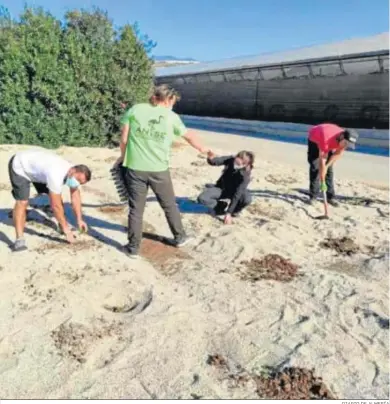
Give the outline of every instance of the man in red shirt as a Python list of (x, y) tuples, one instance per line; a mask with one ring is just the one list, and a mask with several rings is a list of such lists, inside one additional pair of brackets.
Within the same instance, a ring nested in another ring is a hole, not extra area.
[(353, 129), (344, 129), (336, 125), (324, 123), (313, 127), (309, 130), (308, 145), (308, 160), (310, 167), (310, 203), (316, 199), (319, 190), (327, 192), (328, 203), (334, 206), (338, 206), (334, 199), (335, 193), (333, 179), (333, 164), (341, 157), (343, 153), (348, 147), (354, 149), (359, 134)]

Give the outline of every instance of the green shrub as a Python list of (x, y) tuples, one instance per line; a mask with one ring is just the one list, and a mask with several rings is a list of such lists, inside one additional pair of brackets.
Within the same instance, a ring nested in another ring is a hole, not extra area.
[(9, 14), (0, 9), (0, 143), (33, 144), (54, 148), (61, 145), (78, 146), (97, 146), (112, 145), (118, 137), (120, 116), (123, 112), (121, 102), (129, 105), (146, 100), (153, 81), (152, 64), (147, 54), (156, 45), (146, 36), (140, 36), (138, 25), (133, 26), (129, 25), (116, 29), (106, 13), (100, 10), (86, 11), (77, 10), (66, 13), (63, 22), (41, 9), (26, 8), (18, 20), (12, 20)]

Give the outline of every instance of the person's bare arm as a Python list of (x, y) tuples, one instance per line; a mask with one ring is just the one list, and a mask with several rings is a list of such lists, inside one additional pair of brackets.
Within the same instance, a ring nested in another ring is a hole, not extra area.
[(326, 158), (327, 154), (322, 152), (320, 152), (319, 159), (319, 171), (320, 181), (323, 182), (325, 181), (326, 174), (327, 170), (326, 165)]
[(81, 197), (79, 189), (72, 189), (71, 187), (70, 191), (71, 201), (72, 206), (77, 222), (81, 221), (82, 219), (81, 201)]
[(81, 193), (79, 189), (72, 189), (71, 187), (70, 192), (72, 206), (77, 222), (78, 226), (81, 231), (86, 231), (89, 229), (88, 228), (87, 224), (83, 221), (82, 212)]
[(336, 150), (336, 152), (331, 156), (329, 160), (326, 164), (326, 170), (334, 164), (342, 155), (345, 150), (344, 148), (339, 148), (341, 149)]
[(50, 192), (49, 195), (51, 205), (54, 215), (57, 220), (59, 224), (61, 229), (66, 236), (69, 242), (72, 242), (74, 239), (72, 235), (71, 229), (70, 229), (65, 217), (65, 214), (61, 195)]
[(123, 161), (125, 156), (128, 139), (129, 134), (130, 130), (130, 125), (128, 124), (124, 124), (122, 127), (121, 134), (120, 149), (121, 153), (120, 160)]
[(206, 153), (210, 150), (205, 147), (202, 144), (198, 137), (195, 133), (191, 131), (187, 131), (185, 135), (183, 137), (193, 148), (197, 150), (201, 153)]

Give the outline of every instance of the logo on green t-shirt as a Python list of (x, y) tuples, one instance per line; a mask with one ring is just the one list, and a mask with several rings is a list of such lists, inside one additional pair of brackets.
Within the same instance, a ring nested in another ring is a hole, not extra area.
[(139, 122), (136, 122), (135, 116), (133, 119), (136, 128), (134, 134), (135, 136), (144, 138), (145, 139), (151, 139), (158, 142), (163, 142), (164, 138), (167, 134), (164, 132), (158, 130), (158, 126), (164, 118), (161, 114), (158, 119), (152, 119), (148, 120), (147, 125), (146, 127), (142, 127)]

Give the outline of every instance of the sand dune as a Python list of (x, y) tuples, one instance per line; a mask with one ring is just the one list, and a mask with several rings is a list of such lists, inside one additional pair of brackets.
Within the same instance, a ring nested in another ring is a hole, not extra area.
[[(88, 235), (82, 235), (74, 246), (67, 245), (52, 226), (52, 217), (41, 207), (45, 199), (34, 200), (27, 226), (28, 252), (13, 254), (8, 248), (15, 235), (8, 214), (13, 204), (6, 169), (8, 160), (19, 147), (4, 145), (0, 147), (0, 160), (3, 165), (0, 175), (0, 355), (0, 398), (258, 398), (254, 375), (261, 375), (267, 368), (300, 367), (315, 370), (332, 393), (339, 399), (386, 399), (389, 395), (389, 272), (388, 234), (389, 230), (388, 158), (350, 154), (336, 167), (337, 189), (342, 197), (340, 207), (331, 209), (331, 221), (320, 221), (313, 219), (322, 213), (321, 203), (311, 207), (306, 204), (307, 172), (304, 147), (208, 132), (201, 135), (220, 155), (244, 148), (254, 149), (258, 157), (251, 187), (254, 197), (253, 205), (231, 226), (225, 226), (194, 202), (204, 183), (215, 181), (220, 169), (207, 167), (206, 161), (185, 145), (175, 146), (172, 157), (172, 175), (185, 226), (197, 239), (180, 252), (163, 244), (152, 235), (170, 236), (163, 213), (151, 194), (146, 210), (142, 260), (130, 260), (117, 249), (126, 242), (126, 206), (121, 206), (108, 171), (118, 154), (117, 150), (60, 148), (58, 152), (73, 161), (90, 164), (94, 179), (83, 191), (85, 217), (91, 228)], [(228, 363), (226, 370), (207, 364), (208, 355), (220, 354)], [(231, 376), (244, 372), (252, 376), (245, 382), (232, 385)], [(289, 276), (272, 278), (287, 265), (282, 258), (293, 264)]]

